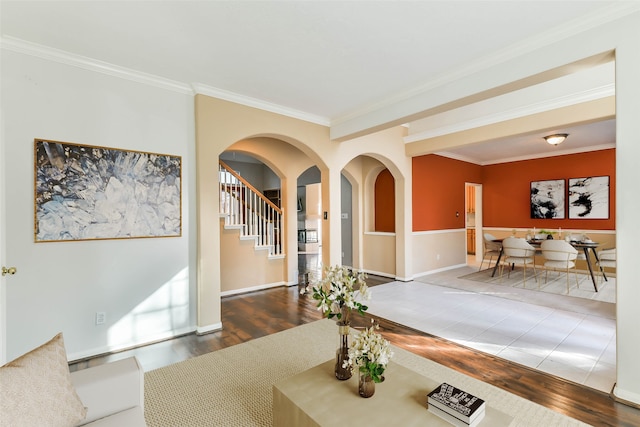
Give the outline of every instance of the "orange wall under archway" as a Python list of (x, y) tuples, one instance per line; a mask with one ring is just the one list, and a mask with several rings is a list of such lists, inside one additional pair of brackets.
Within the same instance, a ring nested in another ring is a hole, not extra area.
[(395, 182), (394, 178), (389, 170), (385, 169), (378, 174), (375, 183), (374, 198), (375, 196), (375, 231), (380, 232), (395, 232)]

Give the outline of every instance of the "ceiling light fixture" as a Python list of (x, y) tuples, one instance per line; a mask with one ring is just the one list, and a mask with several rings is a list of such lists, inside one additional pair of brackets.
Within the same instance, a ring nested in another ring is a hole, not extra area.
[(552, 135), (546, 136), (543, 138), (547, 141), (546, 142), (552, 145), (557, 145), (561, 143), (567, 138), (568, 134), (554, 134)]

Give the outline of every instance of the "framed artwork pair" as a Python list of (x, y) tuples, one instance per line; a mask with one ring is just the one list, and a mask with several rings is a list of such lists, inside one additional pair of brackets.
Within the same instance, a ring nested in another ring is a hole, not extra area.
[(594, 177), (572, 178), (566, 180), (569, 188), (565, 189), (565, 179), (537, 181), (532, 181), (530, 189), (530, 206), (532, 219), (565, 219), (565, 206), (568, 206), (568, 219), (609, 219), (609, 176), (596, 176)]

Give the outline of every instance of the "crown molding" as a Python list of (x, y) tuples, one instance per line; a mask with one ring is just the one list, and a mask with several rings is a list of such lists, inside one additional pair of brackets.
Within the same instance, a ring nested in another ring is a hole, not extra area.
[(198, 83), (194, 83), (192, 86), (194, 93), (208, 96), (267, 111), (297, 119), (328, 127), (331, 121), (328, 118), (307, 113), (258, 99), (242, 95), (232, 92)]
[(544, 153), (529, 155), (506, 158), (499, 159), (483, 162), (469, 156), (465, 156), (450, 152), (434, 152), (433, 154), (482, 166), (504, 163), (508, 163), (528, 160), (566, 155), (597, 151), (616, 148), (616, 144), (604, 144), (567, 150), (560, 150), (548, 153)]
[(429, 92), (435, 89), (457, 81), (506, 62), (517, 58), (557, 42), (580, 34), (584, 32), (640, 11), (640, 2), (619, 2), (614, 5), (610, 5), (603, 9), (598, 10), (587, 15), (566, 22), (562, 26), (506, 47), (466, 65), (453, 70), (448, 70), (425, 84), (371, 104), (365, 107), (339, 117), (334, 118), (331, 122), (331, 126), (336, 126), (375, 113)]
[(3, 36), (0, 40), (0, 48), (6, 50), (28, 55), (63, 64), (124, 79), (184, 94), (194, 95), (190, 85), (184, 83), (169, 79), (115, 65), (102, 61), (34, 43), (29, 42), (11, 37)]
[(188, 95), (193, 95), (197, 93), (222, 99), (267, 111), (325, 126), (329, 126), (330, 119), (291, 109), (275, 104), (197, 83), (189, 84), (130, 69), (95, 59), (71, 53), (62, 50), (6, 36), (0, 37), (0, 48), (6, 50), (28, 55), (51, 61), (132, 81)]
[(447, 126), (437, 128), (406, 136), (404, 139), (405, 144), (419, 141), (480, 127), (544, 112), (547, 111), (579, 104), (590, 101), (615, 96), (615, 83), (572, 94), (551, 99), (521, 107), (510, 109), (502, 112), (481, 117)]

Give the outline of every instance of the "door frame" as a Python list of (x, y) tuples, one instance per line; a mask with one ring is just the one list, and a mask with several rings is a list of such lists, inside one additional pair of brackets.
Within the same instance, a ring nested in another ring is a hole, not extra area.
[[(476, 261), (478, 260), (482, 260), (484, 248), (483, 237), (483, 230), (482, 226), (483, 222), (482, 201), (482, 184), (470, 182), (465, 182), (465, 243), (466, 241), (467, 217), (469, 210), (467, 192), (470, 187), (474, 188), (474, 198), (473, 202), (474, 206), (474, 216), (475, 252)], [(468, 250), (466, 242), (464, 248), (466, 257), (470, 256), (467, 254)]]
[[(0, 134), (0, 266), (6, 266), (5, 259), (6, 255), (5, 238), (6, 234), (5, 213), (5, 183), (6, 157), (5, 153), (4, 120), (4, 115), (0, 108), (0, 127), (3, 131)], [(0, 274), (0, 366), (6, 363), (6, 298), (6, 277)]]

